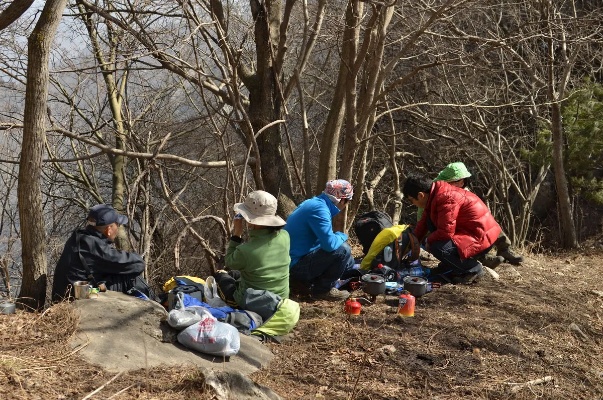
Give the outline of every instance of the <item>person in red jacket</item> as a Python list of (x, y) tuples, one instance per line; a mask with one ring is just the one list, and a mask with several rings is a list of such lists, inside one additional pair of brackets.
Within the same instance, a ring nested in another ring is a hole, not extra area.
[(440, 262), (437, 268), (431, 270), (432, 279), (455, 283), (471, 283), (483, 275), (482, 264), (476, 259), (488, 252), (494, 244), (502, 230), (491, 214), (488, 208), (478, 196), (471, 192), (442, 181), (433, 182), (428, 178), (418, 175), (410, 175), (404, 183), (403, 194), (412, 204), (425, 210), (413, 233), (421, 241), (426, 238), (426, 247)]

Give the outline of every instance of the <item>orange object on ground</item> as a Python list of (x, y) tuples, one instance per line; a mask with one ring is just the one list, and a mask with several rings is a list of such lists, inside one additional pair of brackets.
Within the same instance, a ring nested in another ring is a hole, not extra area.
[(414, 317), (415, 301), (415, 297), (408, 293), (402, 293), (399, 298), (399, 303), (398, 310), (397, 314), (402, 317)]
[(361, 305), (355, 298), (351, 298), (347, 300), (346, 299), (344, 310), (346, 314), (355, 315), (359, 315), (361, 311)]

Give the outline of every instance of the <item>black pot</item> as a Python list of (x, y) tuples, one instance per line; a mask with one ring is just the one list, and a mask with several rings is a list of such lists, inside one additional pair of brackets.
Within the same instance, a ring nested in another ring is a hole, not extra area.
[(404, 285), (404, 290), (408, 291), (411, 294), (415, 297), (420, 297), (424, 295), (427, 291), (427, 285), (428, 281), (422, 277), (412, 276), (408, 276), (403, 279)]
[(363, 291), (368, 294), (374, 296), (384, 294), (386, 289), (385, 279), (382, 275), (372, 274), (366, 274), (361, 277), (363, 284)]

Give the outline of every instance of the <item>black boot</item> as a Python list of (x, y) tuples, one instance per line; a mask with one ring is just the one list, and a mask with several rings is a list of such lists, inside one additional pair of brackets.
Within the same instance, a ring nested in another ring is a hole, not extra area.
[(503, 257), (505, 261), (513, 265), (519, 265), (525, 260), (522, 256), (515, 254), (508, 248), (502, 250), (497, 251), (497, 256)]
[(504, 257), (500, 256), (496, 256), (489, 254), (488, 254), (482, 258), (479, 259), (483, 266), (490, 267), (488, 268), (494, 269), (500, 265), (501, 263), (505, 261)]

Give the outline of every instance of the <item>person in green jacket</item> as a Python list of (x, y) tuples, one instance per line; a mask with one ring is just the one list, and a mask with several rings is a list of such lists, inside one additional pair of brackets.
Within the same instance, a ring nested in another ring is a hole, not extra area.
[[(517, 266), (523, 261), (523, 257), (514, 253), (511, 249), (511, 242), (504, 232), (501, 232), (498, 238), (494, 244), (496, 248), (496, 255), (490, 254), (486, 254), (480, 261), (484, 265), (491, 268), (495, 268), (501, 263), (505, 261)], [(455, 162), (447, 165), (433, 181), (444, 181), (454, 186), (468, 190), (467, 186), (468, 180), (471, 175), (464, 163), (460, 162)], [(421, 209), (418, 213), (420, 218), (423, 210)]]
[[(226, 253), (225, 266), (230, 271), (219, 271), (215, 277), (223, 299), (230, 305), (235, 306), (242, 304), (246, 289), (250, 288), (271, 291), (284, 299), (289, 297), (289, 288), (290, 240), (287, 231), (281, 229), (286, 223), (283, 219), (276, 215), (277, 199), (268, 192), (259, 190), (250, 193), (243, 203), (234, 204), (234, 211), (238, 213), (234, 218), (232, 234)], [(248, 228), (248, 241), (243, 241), (244, 224), (245, 220)]]

